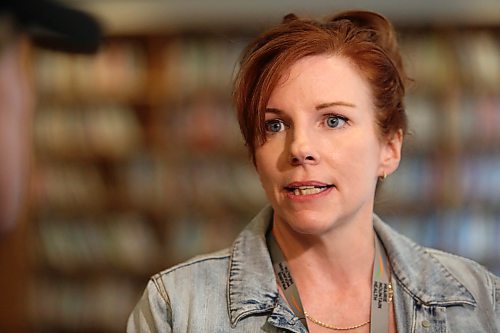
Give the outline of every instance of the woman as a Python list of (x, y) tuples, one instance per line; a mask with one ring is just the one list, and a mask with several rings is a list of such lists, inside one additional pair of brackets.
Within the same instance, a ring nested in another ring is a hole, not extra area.
[(473, 262), (441, 252), (421, 247), (392, 230), (372, 213), (377, 184), (397, 169), (407, 125), (403, 102), (405, 78), (393, 28), (384, 17), (372, 12), (353, 11), (339, 14), (324, 23), (287, 16), (282, 23), (256, 39), (245, 52), (235, 85), (234, 95), (241, 129), (262, 184), (270, 203), (239, 236), (230, 249), (193, 259), (154, 276), (128, 322), (128, 332), (279, 332), (326, 332), (338, 330), (361, 332), (497, 332), (500, 328), (500, 279)]

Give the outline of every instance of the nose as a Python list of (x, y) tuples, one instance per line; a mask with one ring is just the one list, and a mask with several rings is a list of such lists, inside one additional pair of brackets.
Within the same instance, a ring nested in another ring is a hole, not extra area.
[(314, 140), (310, 134), (305, 131), (301, 130), (294, 130), (291, 136), (290, 143), (290, 152), (289, 161), (291, 165), (303, 165), (307, 164), (312, 165), (319, 163), (320, 159), (319, 155), (315, 147)]

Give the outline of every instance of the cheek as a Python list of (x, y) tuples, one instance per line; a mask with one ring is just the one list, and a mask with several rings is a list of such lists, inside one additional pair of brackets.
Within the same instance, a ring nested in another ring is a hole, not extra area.
[(261, 182), (262, 186), (269, 197), (269, 195), (274, 192), (274, 188), (279, 181), (280, 172), (279, 171), (278, 164), (279, 154), (276, 152), (278, 151), (269, 141), (262, 146), (258, 147), (255, 154), (255, 164), (257, 173)]
[(268, 201), (272, 203), (275, 202), (275, 189), (272, 174), (268, 170), (261, 167), (262, 168), (257, 168), (257, 171), (259, 178), (261, 186)]
[(267, 172), (268, 174), (266, 162), (267, 160), (262, 148), (263, 147), (258, 147), (255, 152), (255, 167), (260, 180), (264, 183), (265, 178), (267, 178)]
[(256, 166), (258, 171), (262, 170), (264, 172), (272, 168), (277, 169), (277, 165), (280, 155), (283, 150), (283, 142), (281, 142), (280, 138), (272, 138), (267, 140), (264, 144), (257, 146), (255, 152), (255, 160)]
[(361, 137), (358, 139), (351, 139), (334, 153), (337, 158), (337, 163), (348, 178), (355, 182), (363, 183), (369, 181), (373, 178), (375, 182), (380, 164), (380, 147), (376, 141), (365, 137)]

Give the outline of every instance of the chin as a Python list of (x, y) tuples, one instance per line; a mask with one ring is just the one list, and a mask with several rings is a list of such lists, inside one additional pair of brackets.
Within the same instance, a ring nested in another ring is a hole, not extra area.
[(320, 212), (312, 212), (308, 212), (290, 213), (285, 213), (282, 218), (283, 222), (287, 224), (293, 231), (300, 234), (311, 235), (320, 235), (332, 229), (336, 225), (335, 220), (336, 222), (336, 217), (328, 217)]

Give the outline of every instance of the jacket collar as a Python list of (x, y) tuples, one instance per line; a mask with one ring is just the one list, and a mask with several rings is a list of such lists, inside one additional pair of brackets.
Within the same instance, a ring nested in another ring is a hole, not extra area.
[(232, 326), (235, 326), (239, 320), (248, 315), (258, 312), (270, 312), (275, 307), (278, 296), (278, 290), (272, 265), (266, 243), (266, 232), (272, 220), (273, 209), (269, 207), (265, 207), (240, 234), (233, 244), (229, 270), (227, 294), (230, 318)]
[(417, 244), (406, 237), (398, 233), (382, 221), (378, 216), (374, 215), (374, 229), (381, 240), (391, 263), (391, 267), (396, 279), (398, 279), (410, 293), (422, 303), (430, 305), (431, 304), (451, 305), (452, 304), (465, 303), (475, 305), (476, 301), (467, 288), (459, 281), (452, 274), (429, 250)]
[[(269, 206), (262, 210), (240, 234), (233, 244), (229, 270), (227, 296), (231, 323), (234, 327), (239, 320), (251, 314), (277, 311), (289, 321), (294, 321), (294, 315), (286, 307), (282, 307), (279, 303), (277, 284), (266, 243), (266, 233), (272, 221), (273, 209)], [(380, 238), (389, 258), (394, 275), (412, 295), (424, 304), (440, 304), (444, 305), (462, 303), (477, 304), (469, 291), (451, 274), (449, 270), (424, 248), (395, 231), (375, 215), (374, 220), (374, 227), (377, 234)]]
[(229, 313), (231, 326), (235, 327), (240, 320), (252, 314), (269, 314), (268, 322), (274, 326), (284, 328), (293, 332), (306, 332), (299, 320), (279, 295), (277, 284), (266, 242), (266, 233), (272, 222), (273, 209), (269, 206), (264, 208), (238, 236), (233, 245), (230, 261), (227, 294)]

